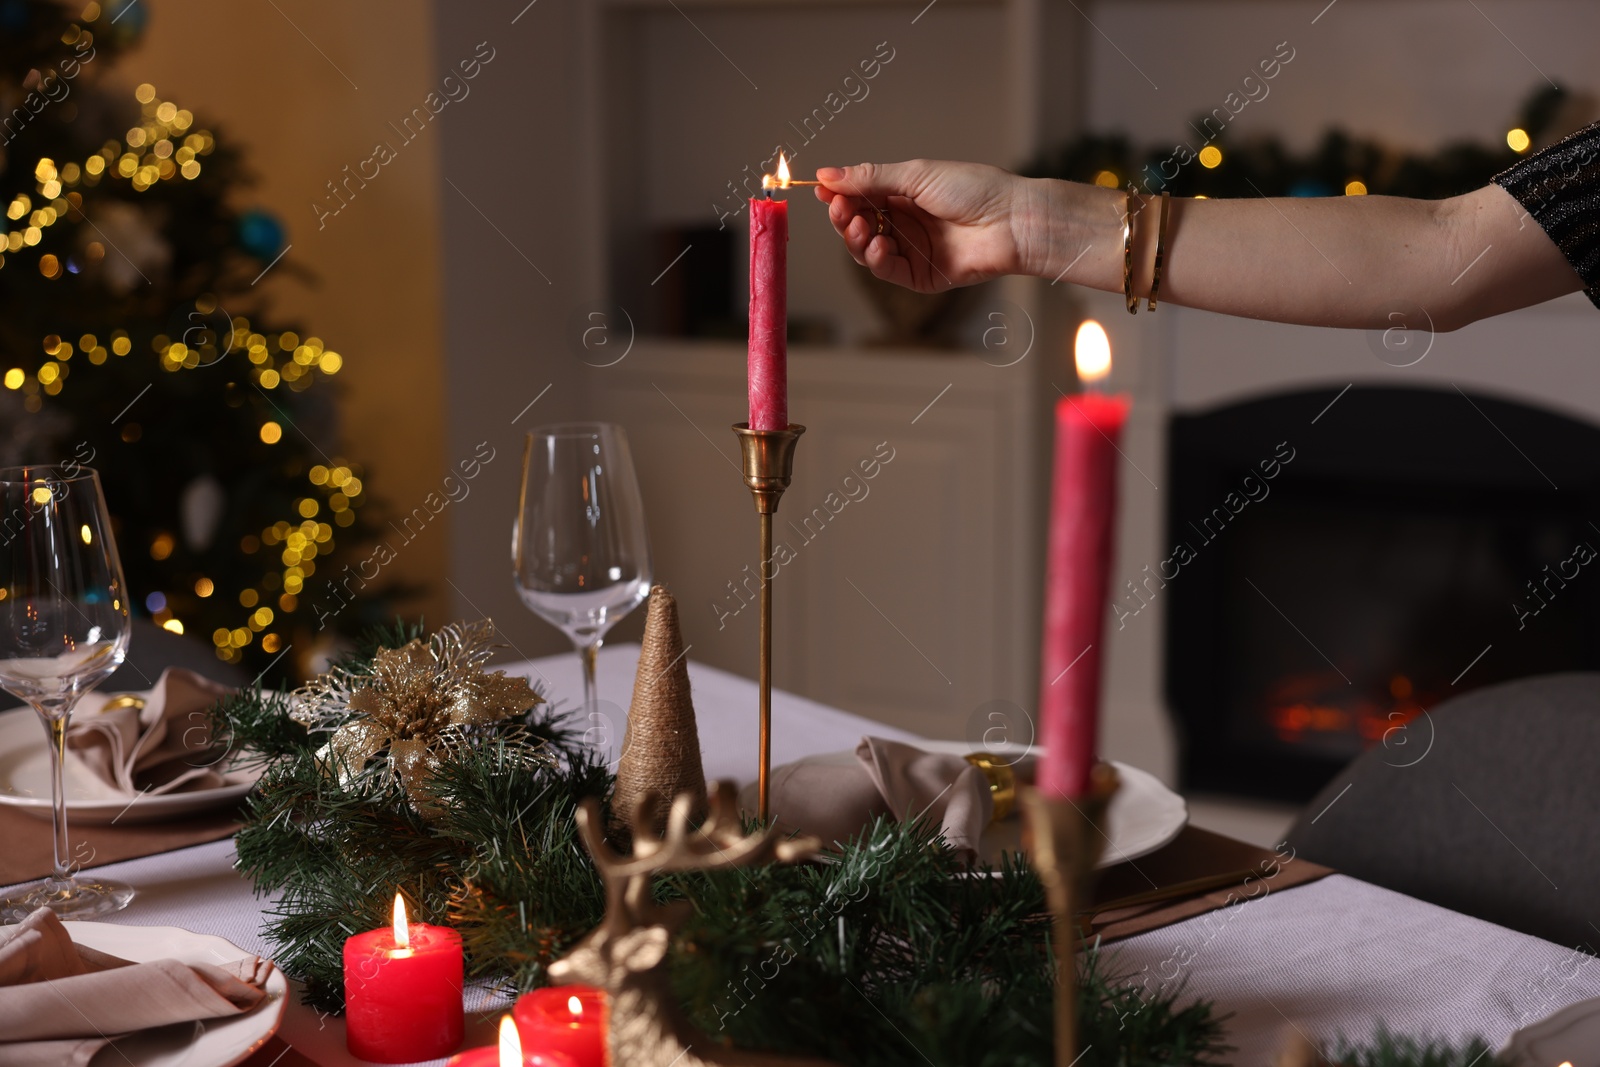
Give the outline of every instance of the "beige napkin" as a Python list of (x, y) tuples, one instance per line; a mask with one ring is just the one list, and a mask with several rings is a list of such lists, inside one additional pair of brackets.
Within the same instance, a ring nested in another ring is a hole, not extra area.
[[(982, 772), (958, 755), (926, 753), (908, 744), (867, 736), (859, 744), (852, 759), (846, 754), (806, 758), (774, 769), (771, 782), (771, 814), (778, 825), (788, 831), (815, 834), (827, 842), (844, 842), (856, 835), (877, 816), (890, 815), (903, 821), (924, 817), (941, 826), (943, 839), (970, 862), (975, 859), (981, 835), (992, 819), (993, 806), (988, 783)], [(753, 786), (740, 799), (746, 808), (755, 808)]]
[(151, 691), (132, 694), (145, 700), (142, 708), (124, 706), (108, 711), (101, 710), (117, 695), (90, 693), (83, 697), (74, 713), (67, 739), (68, 750), (95, 775), (114, 788), (129, 795), (143, 792), (153, 795), (218, 787), (227, 783), (218, 769), (207, 709), (231, 690), (188, 670), (170, 668), (163, 672)]
[(118, 1035), (168, 1024), (233, 1016), (249, 1011), (262, 1002), (272, 963), (252, 956), (220, 966), (163, 959), (138, 965), (74, 944), (55, 913), (41, 907), (14, 927), (0, 928), (0, 1067), (25, 1067), (86, 1064), (95, 1053)]

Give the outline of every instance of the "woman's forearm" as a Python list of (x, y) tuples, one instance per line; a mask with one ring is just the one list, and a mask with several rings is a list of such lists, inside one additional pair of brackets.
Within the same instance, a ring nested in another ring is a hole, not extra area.
[[(1159, 297), (1162, 302), (1279, 322), (1351, 328), (1387, 328), (1394, 313), (1410, 316), (1422, 308), (1436, 330), (1451, 330), (1479, 318), (1546, 300), (1583, 287), (1564, 257), (1503, 189), (1490, 187), (1442, 202), (1368, 196), (1355, 197), (1210, 200), (1172, 199)], [(1031, 181), (1018, 199), (1024, 272), (1114, 292), (1123, 291), (1123, 215), (1127, 201), (1125, 192), (1059, 181)], [(1134, 292), (1143, 297), (1150, 291), (1160, 200), (1148, 199), (1134, 217)]]

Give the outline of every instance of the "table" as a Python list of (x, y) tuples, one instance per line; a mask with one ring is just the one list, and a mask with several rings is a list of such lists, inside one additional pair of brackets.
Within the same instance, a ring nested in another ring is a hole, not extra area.
[[(1600, 967), (1588, 967), (1589, 956), (1336, 874), (1311, 884), (1262, 895), (1249, 902), (1108, 945), (1109, 971), (1142, 983), (1151, 991), (1185, 981), (1184, 997), (1209, 999), (1225, 1014), (1236, 1065), (1269, 1065), (1289, 1026), (1297, 1025), (1313, 1038), (1367, 1037), (1380, 1017), (1398, 1032), (1457, 1038), (1476, 1032), (1497, 1046), (1515, 1029), (1579, 1000), (1600, 996)], [(231, 840), (106, 866), (103, 873), (137, 886), (140, 896), (113, 921), (134, 925), (172, 925), (223, 936), (251, 952), (269, 953), (259, 931), (264, 906), (234, 869)], [(751, 780), (756, 756), (754, 682), (691, 662), (690, 669), (707, 776)], [(914, 742), (912, 735), (788, 694), (774, 692), (774, 752), (777, 760), (852, 748), (864, 732)], [(290, 1005), (280, 1036), (295, 1049), (325, 1067), (358, 1064), (344, 1049), (342, 1022), (295, 1003)], [(557, 700), (581, 706), (581, 681), (575, 656), (539, 659), (507, 668), (541, 682)], [(619, 645), (602, 650), (598, 669), (603, 702), (629, 693), (639, 646)], [(469, 1043), (489, 1044), (493, 1019), (502, 1006), (481, 990), (469, 993)], [(616, 756), (626, 711), (603, 703), (592, 740)]]

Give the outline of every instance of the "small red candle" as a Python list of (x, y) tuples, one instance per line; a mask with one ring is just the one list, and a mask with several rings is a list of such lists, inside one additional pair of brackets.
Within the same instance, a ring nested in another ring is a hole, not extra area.
[[(1129, 409), (1129, 399), (1085, 393), (1062, 398), (1057, 404), (1052, 504), (1048, 539), (1039, 726), (1038, 737), (1043, 751), (1037, 769), (1036, 786), (1049, 797), (1078, 797), (1086, 794), (1097, 751), (1103, 625), (1112, 557), (1116, 493), (1117, 443)], [(1103, 377), (1110, 369), (1109, 345), (1102, 328), (1091, 320), (1079, 329), (1076, 347), (1080, 378), (1087, 382)]]
[(513, 1014), (524, 1047), (532, 1051), (560, 1053), (569, 1058), (576, 1067), (607, 1067), (605, 995), (600, 989), (579, 985), (568, 985), (534, 990), (520, 997), (514, 1005)]
[[(788, 217), (787, 202), (764, 197), (750, 199), (750, 284), (748, 358), (749, 427), (753, 430), (783, 430), (789, 426), (787, 399), (787, 265)], [(781, 182), (789, 178), (786, 160), (780, 152), (778, 174)]]
[(523, 1055), (517, 1027), (511, 1015), (504, 1015), (500, 1021), (498, 1046), (494, 1048), (487, 1047), (468, 1050), (450, 1058), (445, 1067), (577, 1067), (577, 1061), (559, 1052), (533, 1052)]
[(441, 1057), (459, 1048), (464, 1034), (462, 939), (452, 928), (408, 923), (403, 898), (396, 893), (392, 927), (358, 934), (346, 940), (343, 952), (348, 1052), (361, 1059), (378, 1063), (409, 1063)]

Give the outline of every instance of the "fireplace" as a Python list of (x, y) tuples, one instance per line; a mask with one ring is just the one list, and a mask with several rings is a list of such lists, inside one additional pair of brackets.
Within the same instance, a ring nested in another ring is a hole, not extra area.
[(1600, 428), (1563, 415), (1459, 389), (1352, 388), (1281, 393), (1170, 420), (1167, 556), (1126, 591), (1122, 612), (1148, 596), (1166, 598), (1165, 686), (1177, 729), (1180, 783), (1191, 790), (1304, 802), (1363, 749), (1385, 744), (1397, 764), (1421, 757), (1430, 728), (1413, 720), (1449, 696), (1499, 681), (1546, 672), (1600, 667)]

